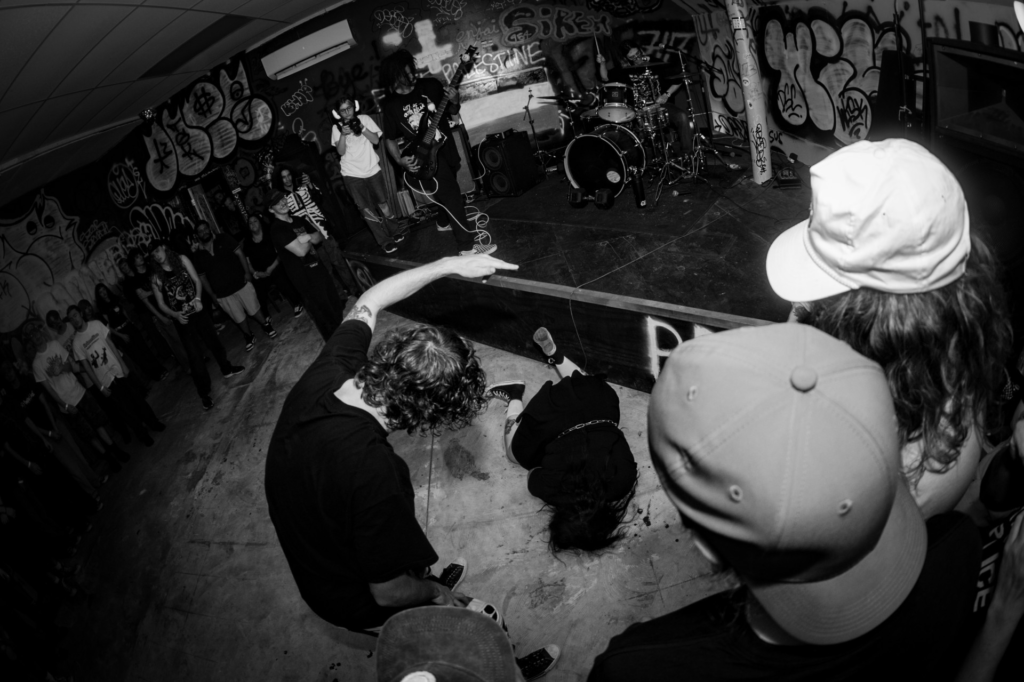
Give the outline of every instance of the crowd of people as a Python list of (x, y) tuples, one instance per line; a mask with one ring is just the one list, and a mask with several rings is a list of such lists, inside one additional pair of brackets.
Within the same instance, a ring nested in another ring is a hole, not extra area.
[[(241, 240), (200, 222), (194, 249), (158, 241), (128, 255), (120, 288), (97, 285), (94, 302), (82, 301), (24, 326), (19, 360), (0, 363), (0, 532), (10, 565), (53, 603), (76, 589), (68, 560), (91, 515), (102, 506), (100, 488), (130, 458), (121, 446), (135, 439), (148, 447), (165, 427), (146, 399), (147, 386), (164, 379), (173, 363), (189, 374), (204, 410), (214, 406), (208, 354), (226, 378), (246, 371), (230, 359), (210, 311), (214, 303), (242, 335), (245, 352), (278, 336), (267, 310), (276, 289), (294, 317), (308, 313), (326, 345), (288, 394), (268, 448), (264, 481), (270, 516), (301, 596), (317, 615), (334, 626), (380, 638), (378, 668), (382, 680), (470, 671), (477, 679), (533, 681), (555, 667), (561, 650), (553, 643), (517, 659), (499, 611), (458, 591), (469, 566), (460, 556), (434, 575), (439, 558), (416, 517), (410, 469), (387, 440), (392, 431), (427, 434), (465, 428), (493, 398), (506, 404), (502, 441), (509, 463), (527, 469), (526, 490), (544, 503), (551, 552), (601, 553), (621, 542), (638, 478), (637, 457), (649, 458), (695, 547), (721, 571), (732, 571), (741, 586), (624, 630), (596, 657), (588, 679), (597, 682), (683, 676), (694, 679), (864, 679), (870, 676), (973, 680), (1006, 679), (1020, 671), (1017, 629), (1024, 615), (1024, 382), (1010, 353), (1011, 332), (995, 259), (975, 233), (960, 186), (945, 166), (915, 142), (891, 140), (850, 144), (811, 168), (811, 216), (776, 238), (765, 263), (771, 288), (793, 306), (789, 322), (713, 333), (681, 344), (665, 364), (649, 401), (647, 453), (634, 453), (619, 426), (619, 397), (603, 376), (584, 373), (543, 327), (532, 338), (559, 376), (533, 391), (513, 376), (490, 383), (471, 342), (444, 328), (420, 324), (390, 331), (370, 349), (378, 314), (442, 277), (482, 278), (518, 267), (490, 256), (497, 248), (468, 229), (463, 204), (450, 198), (456, 165), (442, 148), (433, 199), (442, 206), (436, 229), (454, 233), (458, 255), (398, 273), (363, 292), (347, 312), (340, 226), (326, 213), (311, 177), (287, 164), (278, 164), (262, 212), (250, 214)], [(389, 209), (375, 147), (383, 134), (390, 157), (411, 174), (422, 161), (398, 149), (397, 138), (415, 139), (419, 118), (449, 92), (417, 78), (401, 50), (381, 67), (388, 91), (383, 131), (348, 99), (336, 103), (334, 138), (343, 180), (382, 250), (390, 254), (406, 236)]]
[[(665, 364), (649, 401), (648, 455), (694, 546), (719, 570), (732, 572), (740, 586), (624, 630), (595, 658), (589, 679), (595, 682), (684, 676), (688, 679), (1016, 679), (1021, 671), (1018, 626), (1024, 614), (1024, 408), (1004, 300), (992, 255), (971, 228), (961, 186), (937, 159), (914, 142), (892, 140), (851, 144), (813, 167), (811, 217), (777, 237), (765, 264), (773, 291), (794, 305), (789, 322), (709, 334), (683, 343)], [(555, 667), (560, 651), (554, 643), (518, 659), (494, 640), (510, 641), (500, 612), (458, 591), (469, 567), (461, 556), (433, 575), (439, 558), (416, 519), (409, 468), (387, 441), (391, 431), (434, 433), (466, 426), (491, 398), (505, 401), (504, 448), (510, 462), (528, 469), (527, 490), (547, 504), (551, 551), (601, 552), (618, 543), (637, 478), (636, 458), (619, 429), (618, 397), (600, 376), (588, 376), (561, 352), (551, 333), (541, 327), (533, 338), (560, 376), (526, 400), (526, 384), (513, 378), (489, 384), (471, 343), (447, 330), (423, 324), (388, 332), (371, 350), (370, 342), (379, 312), (445, 275), (480, 279), (518, 266), (484, 255), (443, 259), (387, 278), (363, 293), (286, 399), (268, 450), (265, 483), (270, 515), (301, 595), (315, 613), (337, 627), (380, 637), (378, 673), (391, 681), (419, 671), (444, 680), (451, 670), (473, 671), (481, 679), (534, 680)]]

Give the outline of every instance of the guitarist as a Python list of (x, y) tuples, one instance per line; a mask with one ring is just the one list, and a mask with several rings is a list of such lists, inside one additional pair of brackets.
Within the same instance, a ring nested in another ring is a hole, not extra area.
[(460, 108), (457, 89), (450, 87), (446, 88), (435, 78), (417, 78), (415, 59), (408, 50), (400, 49), (382, 60), (380, 68), (381, 85), (388, 93), (382, 104), (385, 142), (389, 155), (403, 169), (414, 173), (420, 167), (413, 156), (401, 156), (399, 145), (400, 137), (410, 143), (416, 139), (422, 117), (433, 114), (446, 93), (450, 99), (447, 111), (441, 119), (437, 134), (439, 141), (444, 140), (437, 154), (437, 172), (433, 178), (421, 180), (406, 174), (406, 181), (412, 190), (440, 205), (436, 225), (439, 232), (452, 231), (460, 255), (491, 254), (497, 250), (497, 245), (477, 243), (475, 225), (467, 220), (463, 201), (456, 174), (461, 162), (448, 121), (448, 114), (457, 113)]

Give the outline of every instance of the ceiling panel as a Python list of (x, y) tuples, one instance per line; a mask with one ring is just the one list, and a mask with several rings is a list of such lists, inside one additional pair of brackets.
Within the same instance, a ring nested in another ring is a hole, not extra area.
[(40, 107), (41, 103), (36, 103), (0, 113), (0, 154), (0, 158), (6, 158), (8, 150), (18, 137), (21, 131)]
[(134, 103), (147, 93), (153, 90), (161, 79), (149, 79), (130, 83), (127, 88), (109, 102), (96, 116), (85, 122), (86, 129), (93, 127), (101, 126), (104, 122), (118, 120), (127, 116), (138, 114), (138, 110), (130, 113), (126, 112), (126, 108)]
[[(118, 80), (134, 79), (140, 77), (172, 51), (193, 36), (219, 19), (221, 15), (209, 13), (198, 13), (191, 12), (183, 14), (167, 25), (164, 29), (136, 51), (131, 58), (111, 74), (111, 78)], [(106, 82), (112, 82), (110, 78)]]
[(202, 0), (192, 8), (193, 10), (200, 11), (207, 11), (218, 12), (226, 14), (231, 13), (236, 9), (247, 2), (247, 0)]
[(182, 10), (146, 7), (137, 9), (125, 22), (138, 27), (139, 31), (145, 35), (145, 39), (132, 41), (132, 49), (118, 65), (102, 81), (102, 85), (134, 80), (142, 74), (171, 51), (187, 40), (190, 36), (179, 28), (175, 28), (186, 15)]
[(8, 89), (45, 39), (68, 11), (69, 7), (54, 7), (26, 7), (11, 9), (0, 9), (0, 25), (4, 25), (3, 38), (0, 42), (0, 82), (0, 110), (13, 108), (6, 104), (6, 94)]
[(204, 51), (180, 68), (190, 70), (208, 70), (204, 65), (223, 63), (259, 40), (262, 35), (279, 30), (280, 23), (254, 19), (251, 23), (241, 28), (226, 39), (210, 49)]
[(293, 14), (297, 12), (302, 12), (304, 8), (310, 11), (324, 4), (318, 0), (250, 0), (236, 10), (232, 13), (248, 16), (257, 17), (263, 17), (273, 12), (277, 9), (288, 8), (289, 15)]
[(124, 117), (136, 114), (148, 108), (156, 108), (165, 102), (190, 83), (201, 76), (204, 72), (190, 72), (192, 73), (176, 74), (162, 79), (158, 79), (155, 87), (144, 93), (133, 102), (129, 103), (121, 116), (115, 116), (115, 118)]
[(44, 145), (45, 141), (51, 134), (86, 96), (88, 91), (78, 92), (45, 101), (27, 125), (22, 130), (15, 144), (9, 148), (8, 155), (16, 157), (24, 154)]
[(74, 7), (53, 30), (22, 70), (6, 94), (5, 101), (13, 106), (43, 99), (48, 96), (92, 49), (98, 36), (105, 36), (131, 12), (131, 8), (114, 6)]
[(121, 83), (99, 88), (88, 92), (85, 97), (74, 110), (50, 135), (44, 144), (48, 144), (64, 138), (79, 134), (83, 130), (89, 130), (88, 124), (99, 112), (105, 108), (124, 91), (131, 86), (127, 83)]
[(183, 9), (188, 9), (195, 5), (198, 0), (142, 0), (141, 4), (152, 6), (161, 6), (178, 8)]

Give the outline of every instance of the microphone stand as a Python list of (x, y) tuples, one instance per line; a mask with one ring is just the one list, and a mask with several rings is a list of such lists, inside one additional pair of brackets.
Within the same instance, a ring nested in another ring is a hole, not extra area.
[(530, 128), (532, 133), (534, 146), (536, 150), (534, 155), (542, 165), (544, 171), (546, 174), (550, 155), (540, 148), (536, 133), (530, 105), (531, 102), (534, 97), (532, 93), (532, 87), (528, 91), (528, 99), (526, 104), (523, 108), (525, 112), (522, 120), (528, 120)]

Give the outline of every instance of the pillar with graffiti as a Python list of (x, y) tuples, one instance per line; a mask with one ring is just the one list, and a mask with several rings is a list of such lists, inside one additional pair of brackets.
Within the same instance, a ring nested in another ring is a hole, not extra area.
[(736, 44), (736, 52), (740, 69), (741, 82), (745, 106), (751, 158), (753, 179), (759, 184), (764, 184), (772, 180), (772, 171), (768, 140), (768, 128), (767, 114), (756, 50), (756, 42), (746, 23), (747, 9), (746, 0), (728, 0), (728, 10), (732, 31)]

